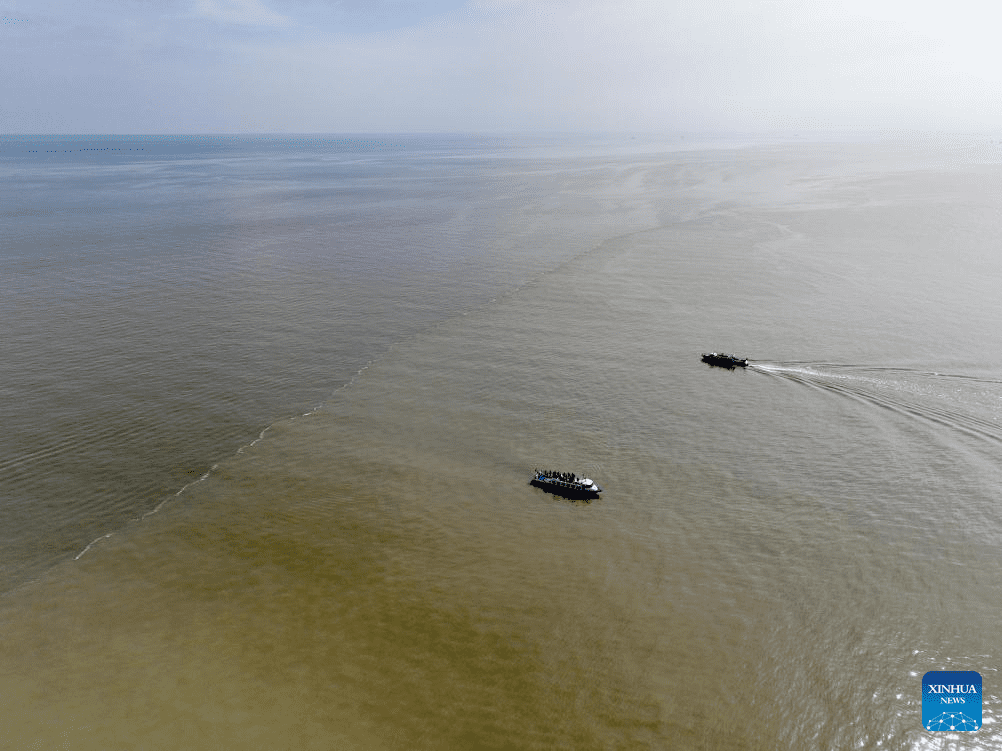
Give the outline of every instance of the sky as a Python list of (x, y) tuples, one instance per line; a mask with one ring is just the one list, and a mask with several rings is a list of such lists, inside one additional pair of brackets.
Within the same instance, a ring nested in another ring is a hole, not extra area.
[(982, 0), (936, 0), (399, 0), (0, 0), (0, 133), (509, 132), (798, 132), (843, 130), (992, 131), (1002, 129), (1002, 46), (997, 41), (1002, 5)]

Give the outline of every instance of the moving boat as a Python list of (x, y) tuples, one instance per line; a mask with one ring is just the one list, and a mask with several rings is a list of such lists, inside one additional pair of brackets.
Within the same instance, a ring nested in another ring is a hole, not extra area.
[(739, 358), (733, 355), (722, 353), (712, 352), (702, 354), (702, 361), (710, 365), (730, 369), (737, 367), (747, 367), (749, 361), (745, 358)]
[(588, 500), (599, 497), (603, 489), (589, 478), (580, 478), (571, 473), (535, 470), (530, 484), (552, 493), (570, 498), (582, 498)]

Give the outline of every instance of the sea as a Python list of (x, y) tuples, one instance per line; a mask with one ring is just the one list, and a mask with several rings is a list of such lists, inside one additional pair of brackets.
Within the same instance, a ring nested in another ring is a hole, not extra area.
[[(1002, 749), (1002, 345), (1002, 142), (991, 136), (843, 136), (313, 134), (242, 136), (0, 136), (0, 747), (14, 749), (832, 749)], [(984, 693), (954, 711), (980, 712), (980, 728), (924, 726), (922, 678), (930, 671), (978, 671)], [(594, 501), (565, 499), (528, 485), (536, 468), (592, 477), (605, 491)], [(748, 367), (729, 370), (701, 362), (710, 350), (749, 358)]]

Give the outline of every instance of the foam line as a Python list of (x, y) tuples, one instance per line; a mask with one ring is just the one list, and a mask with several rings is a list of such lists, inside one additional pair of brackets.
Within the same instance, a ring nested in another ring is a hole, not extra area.
[[(192, 486), (208, 479), (219, 466), (217, 462), (199, 478), (188, 483), (178, 490), (170, 497), (163, 500), (152, 509), (144, 513), (133, 521), (140, 522), (148, 517), (158, 513), (172, 500), (180, 496)], [(357, 379), (374, 361), (369, 360), (366, 365), (359, 369), (349, 381), (336, 388), (331, 394), (331, 397), (352, 385)], [(249, 443), (237, 449), (236, 454), (243, 454), (245, 449), (252, 447), (264, 439), (266, 434), (277, 422), (263, 428), (255, 439)], [(111, 537), (115, 533), (108, 533), (93, 540), (75, 556), (73, 560), (78, 560), (99, 542), (104, 539)], [(299, 417), (307, 417), (317, 414), (323, 410), (325, 404), (321, 403), (306, 413), (302, 413)], [(293, 416), (284, 420), (294, 420), (297, 416)]]
[(115, 533), (108, 533), (97, 538), (90, 543), (74, 557), (74, 560), (78, 560), (86, 553), (96, 544), (103, 539), (110, 538)]

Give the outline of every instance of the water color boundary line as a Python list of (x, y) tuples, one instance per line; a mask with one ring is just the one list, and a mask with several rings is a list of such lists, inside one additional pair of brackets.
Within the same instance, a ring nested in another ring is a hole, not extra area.
[[(233, 457), (243, 454), (244, 449), (249, 449), (265, 440), (265, 434), (281, 423), (290, 423), (300, 418), (310, 418), (324, 410), (328, 402), (357, 381), (360, 376), (376, 360), (369, 360), (353, 374), (351, 379), (334, 390), (325, 401), (313, 409), (300, 415), (295, 415), (290, 418), (285, 418), (265, 427), (255, 440), (242, 446), (234, 452)], [(166, 505), (180, 496), (189, 488), (208, 479), (220, 467), (218, 463), (210, 466), (198, 480), (193, 480), (171, 496), (162, 500), (153, 508), (132, 520), (130, 524), (138, 524), (148, 517), (158, 514)], [(110, 532), (93, 539), (78, 553), (73, 557), (73, 561), (79, 561), (92, 548), (103, 540), (114, 537), (116, 533)]]
[[(414, 332), (400, 341), (391, 343), (380, 357), (369, 361), (346, 382), (332, 391), (322, 403), (300, 415), (280, 419), (261, 430), (257, 438), (236, 450), (234, 456), (243, 454), (246, 449), (252, 447), (264, 439), (266, 433), (273, 427), (283, 422), (290, 422), (300, 417), (308, 417), (319, 413), (337, 394), (353, 385), (369, 367), (392, 353), (404, 342), (420, 337), (447, 325), (454, 320), (509, 300), (524, 290), (535, 288), (543, 277), (561, 273), (568, 267), (585, 259), (610, 251), (615, 252), (615, 244), (622, 239), (663, 229), (665, 225), (659, 225), (636, 229), (598, 240), (593, 246), (571, 257), (567, 258), (512, 287), (499, 293), (465, 311), (459, 311), (418, 331)], [(138, 523), (150, 516), (157, 514), (170, 502), (180, 496), (189, 488), (208, 479), (218, 467), (217, 462), (197, 479), (185, 485), (172, 496), (163, 500), (154, 508), (133, 519), (131, 523)], [(96, 538), (86, 545), (72, 560), (77, 561), (101, 541), (114, 536), (116, 532), (110, 532)]]

